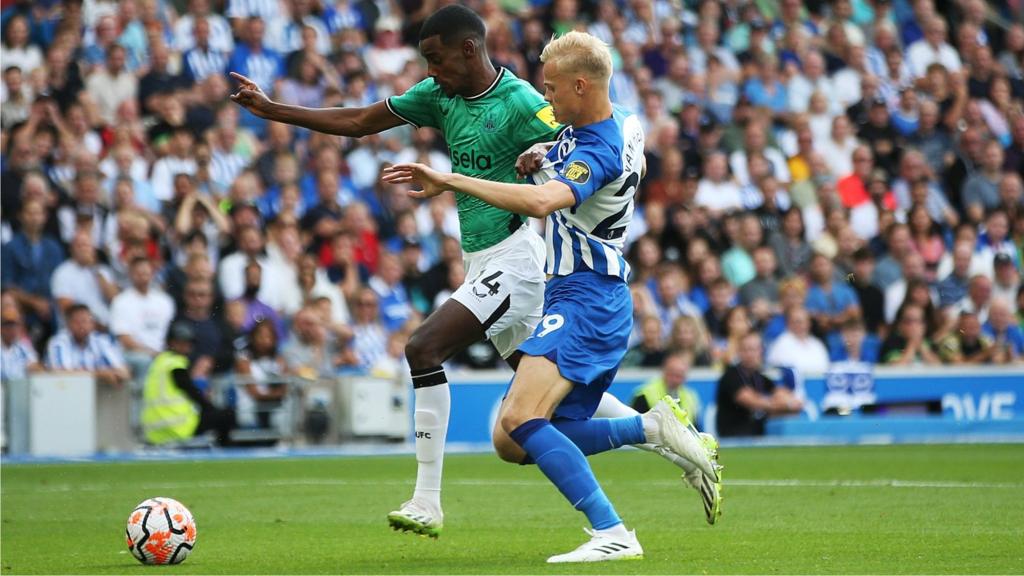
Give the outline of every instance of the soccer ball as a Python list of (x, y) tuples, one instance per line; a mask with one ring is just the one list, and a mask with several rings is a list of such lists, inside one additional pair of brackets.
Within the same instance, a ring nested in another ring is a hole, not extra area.
[(191, 513), (186, 507), (176, 500), (164, 497), (149, 498), (136, 506), (128, 518), (126, 530), (126, 542), (129, 550), (136, 559), (145, 564), (178, 564), (186, 559), (194, 547), (197, 534), (196, 525)]

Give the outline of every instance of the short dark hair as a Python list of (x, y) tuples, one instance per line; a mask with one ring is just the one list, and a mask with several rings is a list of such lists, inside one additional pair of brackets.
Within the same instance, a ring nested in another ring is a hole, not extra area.
[(87, 312), (91, 314), (91, 309), (87, 305), (80, 303), (76, 303), (69, 306), (65, 311), (65, 318), (68, 319), (77, 314), (83, 312)]
[(467, 37), (471, 37), (483, 40), (486, 34), (486, 30), (483, 20), (475, 12), (464, 6), (457, 4), (452, 4), (439, 9), (425, 20), (420, 31), (420, 41), (439, 35), (443, 44), (449, 45), (456, 41), (461, 41)]

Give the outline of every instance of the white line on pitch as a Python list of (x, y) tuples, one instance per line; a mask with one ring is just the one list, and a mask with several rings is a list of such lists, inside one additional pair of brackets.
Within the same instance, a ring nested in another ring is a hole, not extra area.
[[(22, 492), (45, 493), (84, 492), (101, 492), (124, 488), (177, 490), (198, 489), (233, 489), (257, 486), (292, 487), (313, 486), (409, 486), (413, 482), (406, 480), (358, 480), (319, 478), (295, 478), (291, 479), (186, 482), (144, 482), (68, 484), (64, 483), (11, 489), (8, 485), (3, 488), (3, 493)], [(937, 481), (887, 479), (857, 480), (750, 479), (728, 479), (724, 485), (731, 487), (790, 488), (897, 488), (942, 489), (1024, 489), (1024, 483)], [(447, 485), (466, 486), (546, 487), (550, 484), (543, 480), (517, 480), (457, 478), (444, 481)], [(656, 480), (643, 482), (645, 486), (654, 487), (677, 486), (680, 481)], [(607, 485), (624, 484), (628, 482), (614, 480), (602, 482)]]

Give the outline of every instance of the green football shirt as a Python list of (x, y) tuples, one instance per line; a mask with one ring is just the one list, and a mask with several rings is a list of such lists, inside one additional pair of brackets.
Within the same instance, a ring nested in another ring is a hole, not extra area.
[[(432, 78), (426, 78), (401, 95), (388, 98), (386, 102), (390, 111), (414, 127), (433, 127), (441, 131), (448, 145), (453, 172), (496, 182), (516, 183), (515, 162), (519, 155), (533, 144), (555, 140), (562, 127), (555, 121), (551, 107), (529, 83), (519, 78), (502, 67), (491, 86), (481, 94), (468, 98), (446, 96)], [(523, 218), (462, 193), (456, 193), (462, 247), (467, 253), (483, 250), (502, 241), (520, 226)]]

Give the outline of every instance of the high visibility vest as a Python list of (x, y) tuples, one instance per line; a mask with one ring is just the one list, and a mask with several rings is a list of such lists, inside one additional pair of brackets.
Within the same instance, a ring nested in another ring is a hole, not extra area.
[(174, 384), (171, 373), (177, 369), (187, 369), (189, 365), (188, 357), (169, 351), (156, 356), (147, 373), (143, 393), (143, 407), (141, 417), (141, 422), (146, 440), (153, 445), (192, 438), (199, 423), (199, 411), (190, 398)]
[[(649, 407), (653, 408), (664, 396), (669, 394), (663, 378), (659, 376), (649, 381), (634, 392), (634, 397), (643, 395)], [(681, 407), (685, 409), (689, 415), (692, 423), (696, 426), (696, 420), (699, 415), (700, 406), (700, 402), (696, 392), (684, 385), (678, 390), (679, 394), (678, 400)]]

